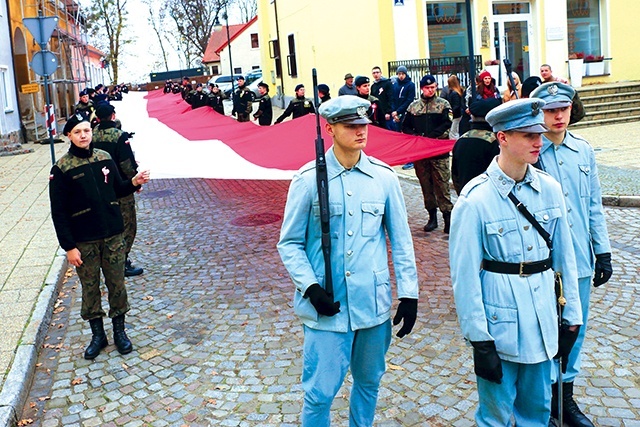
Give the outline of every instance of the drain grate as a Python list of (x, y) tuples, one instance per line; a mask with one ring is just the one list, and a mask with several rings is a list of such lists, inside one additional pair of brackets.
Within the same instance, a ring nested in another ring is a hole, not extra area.
[(281, 215), (270, 213), (258, 213), (254, 214), (246, 215), (235, 218), (231, 222), (231, 224), (236, 226), (247, 227), (264, 225), (276, 222), (281, 219)]

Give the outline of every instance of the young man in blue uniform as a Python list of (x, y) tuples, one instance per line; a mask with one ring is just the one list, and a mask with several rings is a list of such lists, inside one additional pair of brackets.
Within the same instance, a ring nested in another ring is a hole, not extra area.
[(321, 104), (319, 113), (328, 120), (324, 129), (332, 137), (333, 145), (326, 153), (330, 212), (331, 264), (333, 283), (333, 298), (324, 290), (324, 268), (315, 163), (311, 162), (300, 169), (292, 180), (288, 195), (278, 248), (281, 258), (295, 285), (294, 310), (303, 322), (304, 346), (302, 385), (305, 392), (302, 416), (302, 427), (328, 427), (330, 423), (330, 407), (342, 384), (347, 371), (351, 369), (353, 380), (350, 402), (350, 427), (372, 426), (380, 381), (385, 371), (385, 355), (390, 344), (392, 295), (386, 238), (390, 240), (399, 301), (393, 324), (404, 323), (396, 336), (403, 337), (411, 332), (417, 316), (418, 286), (413, 245), (403, 195), (396, 175), (388, 165), (366, 155), (362, 150), (366, 147), (369, 121), (367, 117), (368, 101), (351, 95), (345, 95)]
[[(550, 414), (552, 357), (567, 355), (582, 323), (582, 315), (578, 294), (575, 258), (562, 190), (554, 178), (530, 165), (537, 161), (542, 144), (541, 134), (545, 131), (541, 100), (523, 99), (504, 104), (487, 113), (486, 120), (493, 128), (500, 146), (500, 153), (484, 173), (473, 179), (464, 187), (453, 210), (450, 239), (450, 263), (455, 303), (464, 338), (472, 344), (479, 400), (475, 421), (479, 427), (508, 426), (513, 415), (516, 426), (547, 426)], [(554, 273), (551, 268), (563, 276), (566, 305), (563, 312), (563, 327), (559, 334), (554, 287)], [(514, 194), (550, 235), (553, 250), (549, 249), (545, 240), (508, 197), (510, 193)]]
[(594, 150), (585, 140), (566, 131), (570, 121), (575, 90), (569, 85), (558, 82), (543, 83), (531, 93), (531, 97), (543, 99), (546, 103), (543, 109), (546, 126), (550, 129), (543, 136), (543, 145), (540, 156), (539, 165), (561, 184), (565, 198), (577, 264), (580, 299), (583, 316), (583, 324), (575, 344), (568, 358), (567, 374), (563, 377), (563, 396), (557, 396), (557, 387), (553, 386), (552, 416), (558, 417), (558, 399), (562, 399), (564, 422), (572, 427), (593, 427), (592, 423), (582, 412), (573, 398), (573, 390), (574, 380), (580, 371), (581, 361), (581, 351), (586, 331), (591, 286), (594, 269), (593, 285), (597, 287), (607, 282), (612, 275), (611, 248), (601, 198), (601, 190)]

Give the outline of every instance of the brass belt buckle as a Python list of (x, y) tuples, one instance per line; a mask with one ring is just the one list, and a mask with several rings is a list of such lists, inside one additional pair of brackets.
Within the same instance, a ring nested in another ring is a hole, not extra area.
[(524, 262), (520, 262), (519, 265), (519, 276), (522, 277), (528, 277), (532, 274), (524, 274), (523, 269), (524, 271), (524, 267), (526, 264), (530, 264), (531, 263), (526, 261)]

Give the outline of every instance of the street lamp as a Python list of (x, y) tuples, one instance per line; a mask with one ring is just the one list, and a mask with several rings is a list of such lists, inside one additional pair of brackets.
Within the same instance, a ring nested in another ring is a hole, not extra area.
[[(226, 29), (228, 46), (229, 54), (231, 82), (232, 92), (231, 90), (232, 95), (235, 89), (234, 82), (234, 71), (232, 63), (231, 43), (230, 36), (227, 11), (226, 6), (222, 15), (222, 19), (226, 21)], [(215, 31), (219, 31), (222, 27), (217, 16), (214, 24)]]

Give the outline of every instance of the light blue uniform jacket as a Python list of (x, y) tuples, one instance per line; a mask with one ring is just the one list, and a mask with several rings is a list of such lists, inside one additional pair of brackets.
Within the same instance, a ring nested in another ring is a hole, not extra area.
[(526, 277), (488, 272), (480, 268), (483, 259), (512, 263), (543, 260), (549, 257), (549, 250), (544, 240), (507, 197), (513, 189), (516, 196), (550, 234), (553, 242), (553, 269), (563, 274), (564, 294), (567, 301), (563, 316), (569, 325), (582, 325), (582, 314), (579, 300), (575, 258), (570, 231), (566, 218), (564, 199), (559, 184), (546, 173), (529, 166), (524, 180), (518, 183), (504, 174), (497, 164), (496, 156), (485, 173), (475, 178), (466, 185), (453, 209), (450, 238), (450, 264), (456, 309), (464, 337), (470, 341), (494, 341), (500, 357), (505, 360), (525, 364), (539, 363), (551, 359), (558, 351), (558, 332), (553, 271), (549, 270)]
[(557, 147), (543, 135), (543, 147), (541, 151), (540, 160), (543, 169), (557, 180), (562, 186), (568, 213), (567, 217), (573, 238), (574, 247), (578, 272), (578, 277), (589, 277), (593, 274), (595, 254), (610, 253), (611, 249), (601, 198), (601, 191), (594, 151), (587, 141), (566, 132), (565, 140)]
[(386, 235), (391, 244), (398, 298), (418, 298), (418, 285), (413, 244), (408, 224), (405, 203), (397, 177), (389, 166), (362, 153), (359, 161), (351, 170), (347, 170), (337, 162), (332, 146), (326, 153), (329, 187), (330, 211), (331, 261), (333, 276), (334, 299), (341, 302), (340, 312), (333, 317), (319, 316), (309, 300), (303, 297), (309, 286), (316, 283), (324, 287), (324, 262), (321, 247), (321, 231), (314, 161), (301, 168), (293, 178), (289, 190), (278, 248), (281, 258), (295, 285), (294, 311), (308, 327), (321, 330), (344, 332), (377, 326), (388, 320), (391, 314), (392, 295)]

